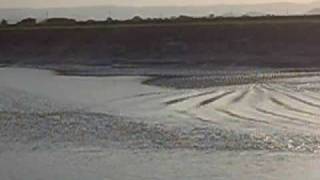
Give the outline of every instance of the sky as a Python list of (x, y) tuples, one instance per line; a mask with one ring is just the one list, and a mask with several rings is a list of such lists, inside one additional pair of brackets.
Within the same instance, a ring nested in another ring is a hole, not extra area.
[(33, 8), (54, 7), (64, 7), (87, 6), (111, 5), (126, 6), (174, 6), (197, 5), (202, 5), (223, 4), (244, 4), (242, 3), (248, 4), (278, 2), (286, 2), (303, 3), (312, 2), (309, 0), (283, 0), (285, 1), (279, 0), (0, 0), (0, 8), (6, 8), (29, 7)]

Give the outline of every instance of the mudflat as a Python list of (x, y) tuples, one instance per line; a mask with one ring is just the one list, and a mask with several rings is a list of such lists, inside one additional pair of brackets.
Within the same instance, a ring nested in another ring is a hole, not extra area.
[(0, 64), (31, 64), (36, 65), (57, 64), (64, 65), (68, 64), (77, 65), (129, 65), (133, 66), (140, 65), (170, 65), (191, 66), (200, 65), (222, 66), (281, 67), (319, 67), (319, 37), (315, 35), (320, 33), (319, 16), (300, 16), (296, 17), (263, 17), (257, 20), (235, 19), (226, 21), (191, 23), (155, 24), (119, 25), (89, 26), (28, 27), (0, 28)]
[[(317, 159), (320, 143), (317, 129), (318, 103), (320, 82), (317, 70), (301, 71), (265, 69), (257, 71), (250, 69), (232, 69), (233, 74), (227, 70), (200, 71), (181, 70), (179, 76), (167, 69), (148, 68), (138, 69), (108, 68), (108, 76), (104, 68), (82, 67), (68, 73), (65, 68), (56, 67), (51, 70), (9, 67), (0, 69), (0, 102), (1, 114), (0, 131), (1, 149), (0, 162), (2, 179), (33, 179), (37, 178), (44, 179), (68, 178), (73, 179), (183, 179), (187, 178), (196, 179), (253, 179), (259, 177), (265, 179), (301, 179), (301, 172), (307, 168), (310, 179), (319, 179)], [(221, 79), (225, 79), (226, 85), (220, 84)], [(198, 82), (209, 82), (202, 86)], [(34, 166), (29, 166), (30, 162), (35, 162)], [(242, 84), (238, 82), (245, 79)]]

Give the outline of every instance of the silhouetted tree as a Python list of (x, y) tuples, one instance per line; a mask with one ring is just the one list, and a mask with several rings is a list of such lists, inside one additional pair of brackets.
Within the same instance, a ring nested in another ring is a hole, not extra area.
[(114, 20), (110, 17), (109, 16), (106, 20), (107, 23), (112, 23), (113, 21)]
[(42, 24), (49, 25), (73, 25), (77, 24), (77, 21), (75, 19), (63, 18), (50, 18), (48, 19), (43, 22), (42, 23)]
[(140, 16), (134, 16), (131, 20), (135, 22), (139, 22), (143, 20)]
[(86, 21), (85, 20), (85, 24), (90, 25), (96, 24), (97, 22), (97, 21), (90, 19)]
[(36, 19), (32, 18), (26, 18), (22, 20), (17, 23), (17, 25), (22, 25), (31, 26), (36, 24)]
[(1, 26), (7, 26), (8, 24), (7, 20), (3, 19), (1, 22)]
[(175, 19), (175, 20), (180, 21), (184, 21), (182, 22), (188, 21), (192, 21), (194, 18), (190, 16), (180, 15), (180, 16)]
[(210, 19), (214, 19), (215, 17), (215, 15), (213, 14), (211, 14), (207, 17)]

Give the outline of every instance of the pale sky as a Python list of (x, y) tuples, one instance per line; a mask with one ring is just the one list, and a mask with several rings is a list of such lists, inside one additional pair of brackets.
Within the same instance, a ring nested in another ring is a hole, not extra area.
[(0, 0), (0, 8), (4, 8), (13, 7), (11, 8), (20, 7), (31, 7), (35, 8), (48, 7), (61, 7), (84, 6), (108, 5), (131, 6), (166, 6), (166, 5), (170, 6), (174, 5), (174, 6), (197, 5), (222, 4), (240, 4), (247, 3), (245, 4), (258, 3), (283, 2), (305, 3), (313, 1), (311, 0), (283, 0), (285, 1), (277, 0)]

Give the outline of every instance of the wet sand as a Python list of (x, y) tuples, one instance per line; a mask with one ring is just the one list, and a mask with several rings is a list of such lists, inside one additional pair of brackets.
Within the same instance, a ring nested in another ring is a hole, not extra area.
[(233, 179), (301, 179), (307, 173), (309, 179), (318, 179), (320, 175), (317, 171), (319, 167), (317, 161), (320, 142), (317, 131), (318, 127), (318, 84), (319, 78), (315, 76), (299, 78), (280, 78), (241, 85), (215, 86), (196, 89), (175, 89), (142, 84), (150, 77), (134, 76), (83, 77), (56, 75), (53, 71), (19, 68), (1, 68), (0, 73), (0, 141), (0, 173), (1, 179), (70, 179)]
[(182, 180), (187, 179), (197, 180), (195, 179), (208, 180), (214, 179), (221, 180), (246, 180), (250, 179), (275, 180), (281, 180), (285, 179), (296, 180), (304, 179), (313, 180), (319, 179), (320, 176), (319, 171), (319, 156), (302, 154), (278, 153), (252, 152), (202, 152), (185, 150), (173, 151), (143, 152), (135, 152), (123, 150), (86, 148), (55, 151), (17, 152), (7, 152), (1, 154), (0, 169), (1, 179), (5, 180), (18, 179), (43, 179), (54, 180), (58, 179), (83, 180), (91, 179), (98, 180), (117, 180), (166, 179)]

